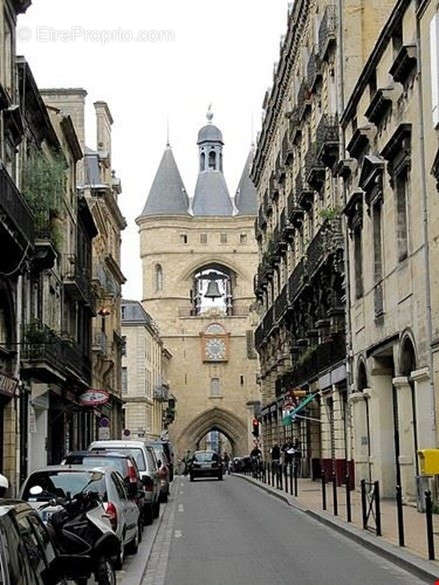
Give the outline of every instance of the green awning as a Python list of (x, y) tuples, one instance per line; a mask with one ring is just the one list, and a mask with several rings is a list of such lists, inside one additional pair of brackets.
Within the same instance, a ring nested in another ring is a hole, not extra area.
[(314, 393), (307, 396), (301, 401), (299, 405), (292, 410), (286, 415), (284, 416), (282, 420), (283, 426), (286, 426), (292, 423), (294, 419), (294, 416), (299, 412), (306, 406), (316, 397), (318, 393)]

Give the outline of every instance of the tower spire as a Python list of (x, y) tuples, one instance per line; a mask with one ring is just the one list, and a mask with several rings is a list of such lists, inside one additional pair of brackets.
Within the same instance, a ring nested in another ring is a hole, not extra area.
[(166, 147), (169, 148), (170, 148), (170, 144), (169, 127), (169, 117), (167, 117), (166, 126)]
[(206, 116), (207, 119), (209, 124), (212, 124), (212, 120), (214, 116), (214, 115), (212, 111), (212, 103), (209, 103), (208, 110)]

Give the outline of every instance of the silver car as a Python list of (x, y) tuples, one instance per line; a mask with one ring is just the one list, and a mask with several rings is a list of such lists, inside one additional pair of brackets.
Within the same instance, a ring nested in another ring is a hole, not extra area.
[[(73, 497), (81, 491), (88, 491), (97, 492), (101, 496), (104, 509), (112, 528), (122, 543), (120, 555), (116, 564), (116, 568), (121, 568), (124, 558), (125, 550), (136, 554), (140, 538), (139, 523), (139, 510), (135, 502), (128, 498), (122, 478), (118, 471), (112, 468), (90, 467), (83, 465), (61, 466), (49, 466), (32, 472), (25, 481), (20, 490), (20, 499), (26, 501), (39, 512), (43, 520), (47, 521), (50, 514), (58, 508), (54, 507), (44, 507), (51, 499)], [(36, 486), (41, 486), (42, 492), (37, 495), (31, 495), (31, 489)]]
[(158, 470), (157, 460), (152, 447), (148, 446), (145, 441), (139, 440), (109, 440), (105, 441), (96, 441), (90, 444), (89, 451), (106, 451), (127, 453), (133, 457), (136, 462), (145, 492), (145, 497), (144, 520), (145, 525), (152, 523), (153, 519), (159, 517), (160, 503), (160, 491), (161, 485)]

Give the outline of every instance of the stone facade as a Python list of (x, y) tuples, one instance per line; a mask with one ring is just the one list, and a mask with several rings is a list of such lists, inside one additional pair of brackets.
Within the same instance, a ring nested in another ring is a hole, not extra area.
[[(257, 382), (258, 360), (253, 347), (252, 332), (255, 322), (252, 282), (257, 263), (256, 244), (254, 238), (254, 218), (250, 202), (253, 187), (248, 185), (248, 166), (244, 172), (235, 202), (239, 210), (233, 214), (222, 172), (222, 135), (216, 127), (208, 125), (199, 132), (200, 158), (200, 173), (196, 193), (196, 207), (205, 215), (189, 214), (188, 201), (170, 148), (166, 151), (146, 204), (144, 212), (137, 220), (140, 229), (141, 255), (143, 266), (143, 306), (159, 324), (163, 342), (172, 354), (167, 377), (176, 400), (175, 420), (169, 432), (180, 456), (187, 449), (195, 449), (210, 430), (217, 429), (228, 437), (236, 455), (246, 455), (252, 447), (251, 422), (260, 397)], [(222, 280), (213, 283), (224, 290), (225, 304), (221, 308), (205, 295), (209, 272)], [(160, 200), (167, 209), (160, 209)], [(214, 146), (209, 155), (211, 142)]]
[(165, 376), (167, 362), (171, 357), (169, 353), (164, 347), (156, 324), (143, 308), (140, 302), (123, 300), (121, 305), (122, 327), (122, 333), (125, 343), (125, 351), (122, 361), (122, 394), (124, 402), (125, 420), (125, 429), (130, 431), (130, 437), (137, 438), (157, 439), (161, 437), (167, 425), (166, 416), (169, 402), (172, 398), (167, 380)]
[[(260, 357), (263, 400), (262, 415), (266, 452), (274, 442), (282, 443), (291, 440), (300, 445), (302, 457), (302, 472), (317, 479), (323, 471), (328, 477), (335, 473), (338, 483), (355, 480), (350, 438), (348, 400), (349, 380), (346, 365), (346, 335), (345, 236), (342, 217), (344, 194), (338, 172), (341, 148), (339, 121), (344, 104), (384, 22), (393, 7), (393, 0), (347, 0), (339, 3), (298, 0), (289, 9), (288, 28), (282, 43), (272, 88), (266, 95), (264, 102), (265, 115), (251, 174), (259, 195), (259, 212), (255, 227), (261, 257), (254, 286), (262, 318), (254, 336)], [(307, 410), (302, 409), (301, 400), (309, 400)], [(296, 419), (287, 414), (298, 408)]]

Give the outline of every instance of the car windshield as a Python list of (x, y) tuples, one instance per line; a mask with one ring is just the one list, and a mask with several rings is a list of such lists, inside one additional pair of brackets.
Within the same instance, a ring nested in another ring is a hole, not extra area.
[(85, 456), (80, 463), (85, 466), (90, 467), (110, 467), (115, 468), (124, 478), (126, 475), (126, 464), (124, 459), (109, 456), (109, 457), (104, 456), (98, 457), (100, 456)]
[(217, 456), (216, 453), (210, 452), (202, 452), (198, 453), (195, 453), (193, 458), (200, 462), (209, 462), (213, 460), (217, 460)]
[[(105, 479), (103, 473), (87, 471), (71, 471), (67, 472), (61, 471), (43, 471), (32, 474), (27, 481), (23, 495), (23, 499), (29, 501), (43, 501), (55, 497), (66, 497), (69, 492), (72, 497), (82, 491), (89, 491), (97, 493), (105, 499)], [(35, 496), (30, 493), (31, 487), (40, 486), (44, 491), (40, 494)]]
[[(141, 448), (123, 447), (111, 447), (111, 451), (129, 455), (134, 459), (138, 467), (139, 471), (146, 471), (146, 466), (144, 456)], [(96, 451), (93, 448), (92, 451)]]

